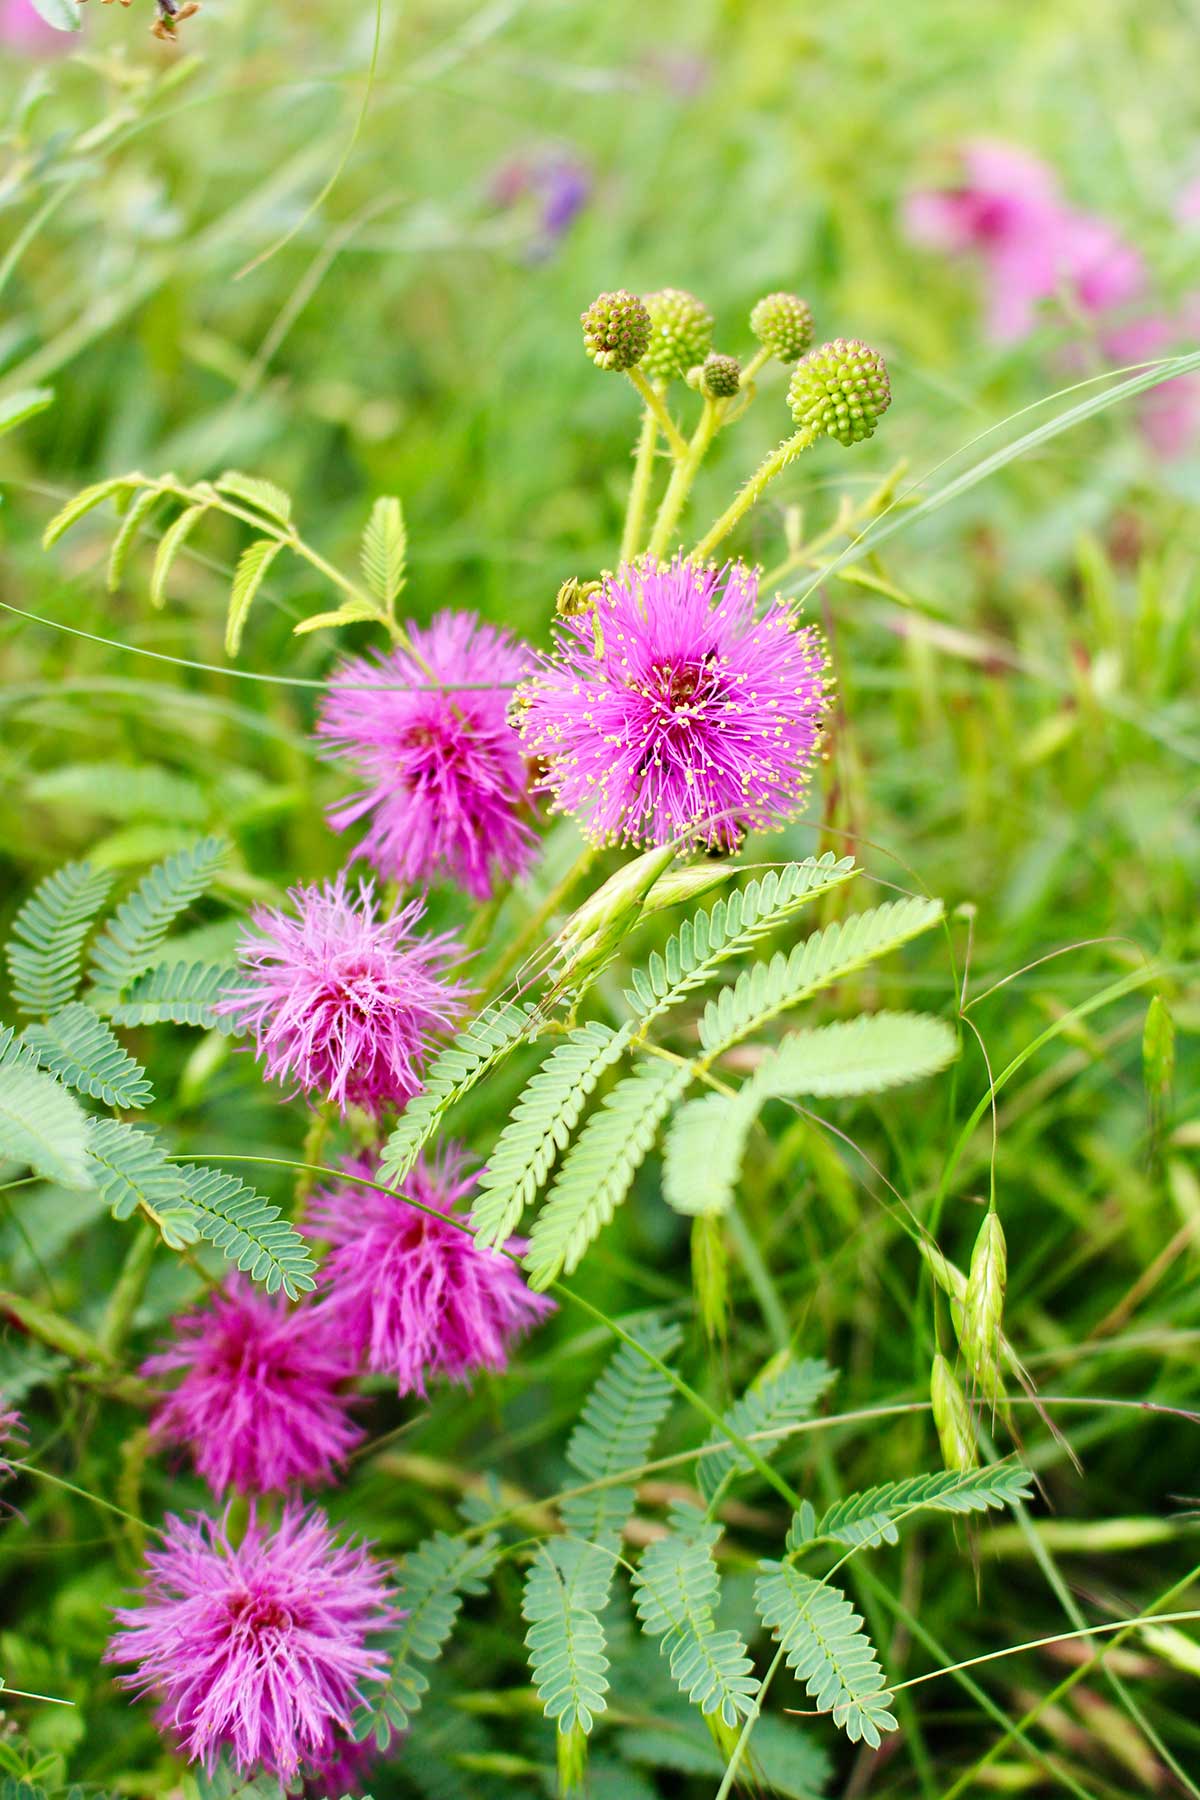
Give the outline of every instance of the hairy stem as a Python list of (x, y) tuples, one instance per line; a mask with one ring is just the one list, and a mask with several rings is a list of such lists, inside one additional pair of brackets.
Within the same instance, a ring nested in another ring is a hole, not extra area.
[(626, 371), (630, 381), (643, 400), (647, 411), (652, 415), (663, 432), (674, 456), (678, 461), (687, 454), (689, 446), (667, 409), (661, 389), (651, 386), (639, 368), (634, 367)]
[(720, 425), (723, 404), (706, 397), (700, 421), (683, 457), (676, 465), (658, 512), (648, 548), (652, 557), (661, 557), (669, 544), (705, 456)]
[(771, 481), (799, 455), (813, 444), (819, 434), (811, 427), (804, 427), (782, 443), (767, 457), (706, 535), (700, 540), (692, 554), (696, 560), (705, 560), (756, 503)]
[(642, 424), (635, 455), (634, 470), (627, 507), (620, 549), (620, 559), (622, 563), (628, 562), (636, 554), (643, 534), (645, 517), (653, 475), (653, 465), (658, 433), (658, 423), (651, 409), (647, 408), (643, 415)]

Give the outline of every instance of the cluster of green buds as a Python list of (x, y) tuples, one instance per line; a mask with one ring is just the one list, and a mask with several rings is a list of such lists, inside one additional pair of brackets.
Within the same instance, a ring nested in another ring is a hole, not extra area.
[[(847, 447), (871, 437), (892, 399), (886, 366), (879, 353), (857, 340), (836, 339), (812, 349), (815, 331), (812, 309), (801, 296), (781, 290), (764, 295), (751, 308), (749, 326), (758, 348), (745, 360), (713, 347), (713, 315), (703, 301), (683, 288), (665, 287), (642, 297), (624, 289), (600, 294), (581, 315), (585, 350), (597, 367), (625, 375), (641, 395), (645, 408), (621, 553), (624, 561), (644, 550), (656, 558), (669, 551), (698, 469), (717, 432), (738, 417), (755, 396), (755, 378), (772, 360), (791, 367), (788, 397), (794, 431), (762, 464), (692, 554), (706, 558), (761, 495), (767, 484), (801, 453), (826, 436)], [(668, 388), (680, 380), (704, 398), (704, 411), (690, 439), (680, 429), (667, 404)], [(661, 437), (675, 467), (646, 543), (642, 536)]]

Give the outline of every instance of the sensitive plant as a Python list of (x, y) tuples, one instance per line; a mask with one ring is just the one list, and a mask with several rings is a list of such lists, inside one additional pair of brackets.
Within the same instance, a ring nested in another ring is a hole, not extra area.
[[(461, 1606), (518, 1571), (530, 1675), (549, 1721), (561, 1787), (579, 1786), (624, 1661), (642, 1677), (648, 1645), (718, 1768), (723, 1792), (757, 1764), (760, 1719), (779, 1670), (790, 1668), (849, 1743), (877, 1747), (903, 1715), (870, 1632), (835, 1575), (921, 1512), (977, 1513), (1026, 1500), (1031, 1482), (1019, 1464), (993, 1460), (989, 1427), (1029, 1380), (1004, 1331), (1004, 1237), (993, 1205), (965, 1275), (910, 1221), (940, 1292), (929, 1402), (945, 1467), (813, 1505), (805, 1436), (834, 1378), (825, 1361), (782, 1350), (735, 1401), (719, 1406), (679, 1373), (681, 1327), (663, 1317), (607, 1320), (572, 1277), (622, 1207), (684, 1220), (695, 1272), (690, 1360), (729, 1338), (735, 1278), (744, 1274), (767, 1311), (779, 1302), (737, 1205), (743, 1169), (768, 1106), (802, 1122), (801, 1101), (853, 1100), (938, 1075), (958, 1054), (956, 1032), (939, 1017), (904, 1008), (851, 1012), (846, 985), (944, 924), (941, 905), (916, 893), (846, 913), (854, 863), (830, 851), (772, 866), (682, 859), (698, 845), (731, 851), (747, 832), (793, 818), (828, 704), (823, 648), (772, 597), (757, 611), (754, 575), (738, 562), (714, 571), (708, 560), (795, 459), (827, 436), (850, 448), (872, 434), (891, 398), (881, 358), (853, 340), (810, 349), (803, 302), (775, 294), (752, 315), (759, 348), (743, 360), (703, 345), (688, 367), (638, 374), (654, 343), (652, 307), (621, 291), (585, 314), (585, 346), (600, 369), (631, 378), (643, 411), (620, 561), (564, 583), (558, 609), (566, 644), (516, 691), (509, 731), (517, 745), (567, 660), (630, 706), (657, 701), (662, 730), (622, 774), (635, 812), (654, 847), (581, 892), (604, 869), (586, 847), (515, 932), (498, 879), (494, 915), (458, 913), (476, 951), (469, 983), (485, 1003), (450, 1042), (467, 994), (444, 979), (449, 937), (415, 934), (422, 901), (333, 883), (296, 889), (290, 910), (262, 911), (235, 964), (152, 965), (163, 931), (105, 972), (95, 1006), (54, 984), (77, 964), (95, 913), (42, 896), (51, 918), (25, 918), (13, 954), (40, 1017), (12, 1042), (5, 1143), (29, 1169), (55, 1178), (49, 1134), (23, 1133), (29, 1056), (56, 1094), (84, 1068), (83, 1096), (116, 1104), (114, 1025), (164, 1021), (253, 1035), (267, 1071), (305, 1089), (296, 1209), (321, 1260), (321, 1295), (304, 1316), (337, 1319), (350, 1383), (360, 1357), (410, 1390), (505, 1360), (510, 1326), (546, 1315), (545, 1289), (622, 1341), (566, 1442), (567, 1487), (530, 1537), (529, 1497), (472, 1491), (456, 1528), (423, 1538), (400, 1562), (396, 1618), (383, 1581), (312, 1516), (288, 1511), (273, 1536), (258, 1521), (167, 1523), (164, 1550), (151, 1550), (143, 1604), (124, 1611), (115, 1643), (192, 1757), (285, 1775), (342, 1762), (348, 1732), (393, 1760), (435, 1726), (423, 1702)], [(124, 509), (115, 553), (125, 560), (156, 505), (175, 502), (151, 576), (158, 599), (188, 531), (221, 512), (253, 530), (230, 597), (229, 642), (238, 644), (266, 568), (283, 549), (319, 568), (279, 489), (231, 471), (209, 487), (119, 477), (65, 509), (50, 536), (111, 496)], [(718, 434), (737, 421), (772, 359), (795, 363), (788, 388), (794, 427), (695, 544), (681, 535), (696, 476)], [(417, 633), (393, 609), (403, 578), (403, 533), (396, 502), (379, 502), (366, 529), (362, 583), (339, 575), (340, 607), (298, 627), (380, 625), (399, 656), (421, 656)], [(695, 1481), (650, 1537), (635, 1529), (641, 1475), (676, 1404), (704, 1423), (683, 1454)], [(721, 1565), (745, 1557), (729, 1495), (749, 1485), (785, 1512), (731, 1628)], [(107, 1370), (132, 1332), (159, 1237), (173, 1255), (200, 1253), (138, 1201), (146, 1226), (123, 1277), (122, 1311), (94, 1366)], [(471, 1199), (446, 1155), (450, 1113), (508, 1112)], [(580, 825), (596, 827), (586, 795), (570, 792), (561, 737), (531, 747), (537, 783)], [(454, 1301), (486, 1257), (496, 1316), (421, 1307), (439, 1268), (455, 1269)], [(5, 1310), (66, 1357), (87, 1356), (72, 1324), (6, 1295)], [(64, 1058), (62, 1013), (77, 1004), (105, 1030), (103, 1057)], [(340, 1170), (355, 1179), (310, 1200), (339, 1139), (371, 1147)], [(804, 1726), (776, 1718), (806, 1764), (809, 1792), (827, 1771)], [(698, 395), (698, 418), (686, 436), (667, 401), (673, 378)], [(770, 646), (734, 707), (720, 686), (765, 642)], [(832, 1014), (777, 1036), (774, 1023), (822, 995)], [(90, 1113), (85, 1118), (79, 1191), (99, 1187)], [(741, 763), (720, 766), (722, 732), (746, 727)], [(455, 681), (416, 663), (425, 686), (455, 707)], [(630, 1646), (624, 1564), (643, 1543), (627, 1589), (644, 1642)], [(291, 1679), (295, 1633), (311, 1634), (302, 1682)], [(371, 1279), (397, 1255), (390, 1309)], [(622, 668), (622, 625), (649, 658)], [(597, 730), (597, 780), (616, 748)], [(467, 887), (447, 857), (426, 872)], [(677, 614), (699, 639), (689, 666)], [(733, 614), (732, 641), (708, 637)], [(804, 907), (822, 922), (799, 936)], [(246, 1265), (270, 1286), (271, 1262)]]

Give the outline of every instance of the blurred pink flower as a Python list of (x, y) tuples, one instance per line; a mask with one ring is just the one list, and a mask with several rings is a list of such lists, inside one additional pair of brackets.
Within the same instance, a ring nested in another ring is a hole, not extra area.
[[(321, 1270), (327, 1308), (351, 1355), (365, 1357), (368, 1369), (396, 1377), (399, 1393), (425, 1395), (427, 1379), (439, 1375), (463, 1385), (479, 1370), (503, 1371), (511, 1342), (553, 1310), (556, 1303), (528, 1289), (510, 1256), (478, 1246), (466, 1226), (463, 1204), (477, 1184), (461, 1145), (446, 1144), (436, 1159), (420, 1158), (402, 1186), (420, 1206), (409, 1205), (403, 1196), (349, 1182), (320, 1191), (313, 1198), (307, 1225), (332, 1246)], [(344, 1164), (347, 1174), (370, 1178), (373, 1166), (362, 1156)], [(523, 1240), (512, 1238), (505, 1248), (515, 1255), (525, 1248)]]
[(63, 52), (70, 48), (74, 34), (57, 30), (45, 22), (29, 0), (0, 0), (0, 44), (18, 52), (29, 54)]
[(1200, 176), (1196, 176), (1186, 185), (1177, 203), (1176, 216), (1180, 223), (1187, 225), (1200, 225)]
[[(323, 701), (316, 733), (331, 749), (351, 760), (367, 785), (331, 810), (330, 822), (339, 831), (367, 815), (370, 824), (360, 850), (384, 878), (410, 883), (449, 877), (481, 902), (490, 896), (495, 879), (507, 881), (527, 870), (537, 843), (529, 824), (528, 773), (520, 742), (506, 715), (512, 686), (531, 666), (532, 654), (504, 631), (484, 623), (472, 612), (444, 612), (427, 627), (407, 626), (411, 642), (424, 667), (401, 648), (372, 659), (352, 658), (337, 666)], [(431, 687), (427, 669), (448, 688)]]
[(183, 1380), (160, 1402), (150, 1422), (155, 1439), (189, 1445), (199, 1472), (217, 1495), (231, 1487), (248, 1496), (283, 1491), (300, 1483), (327, 1483), (363, 1434), (348, 1418), (352, 1397), (339, 1390), (354, 1368), (311, 1304), (292, 1305), (283, 1295), (269, 1297), (243, 1277), (234, 1276), (206, 1304), (174, 1320), (176, 1339), (143, 1365), (142, 1373), (151, 1377), (183, 1370)]
[(1105, 221), (1066, 204), (1053, 171), (1036, 157), (1014, 146), (981, 138), (964, 144), (960, 154), (963, 181), (950, 189), (919, 190), (907, 198), (905, 216), (912, 240), (948, 253), (977, 255), (982, 261), (988, 285), (989, 332), (998, 341), (1015, 341), (1033, 330), (1039, 304), (1062, 292), (1083, 310), (1094, 313), (1131, 303), (1145, 289), (1145, 271), (1140, 254)]

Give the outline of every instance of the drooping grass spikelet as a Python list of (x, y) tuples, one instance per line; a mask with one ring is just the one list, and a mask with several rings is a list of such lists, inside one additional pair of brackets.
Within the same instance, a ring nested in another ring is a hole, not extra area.
[(964, 1393), (947, 1359), (939, 1353), (933, 1359), (931, 1375), (931, 1396), (933, 1415), (944, 1462), (948, 1469), (965, 1470), (977, 1467), (979, 1462), (974, 1426)]

